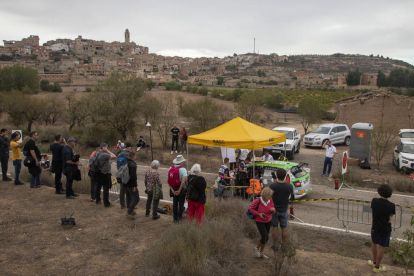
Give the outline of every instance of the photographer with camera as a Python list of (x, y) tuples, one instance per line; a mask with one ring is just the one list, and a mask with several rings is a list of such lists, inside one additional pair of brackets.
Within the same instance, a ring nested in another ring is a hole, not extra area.
[(75, 194), (72, 188), (73, 181), (76, 173), (77, 168), (79, 165), (79, 161), (76, 162), (72, 161), (72, 159), (74, 155), (73, 151), (76, 142), (74, 138), (69, 138), (67, 141), (67, 145), (63, 148), (62, 152), (63, 164), (63, 173), (66, 177), (66, 198), (69, 199), (75, 199), (80, 194)]

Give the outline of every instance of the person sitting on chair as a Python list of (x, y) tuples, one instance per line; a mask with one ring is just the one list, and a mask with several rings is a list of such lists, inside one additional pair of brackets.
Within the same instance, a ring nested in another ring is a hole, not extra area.
[(140, 136), (138, 141), (137, 142), (137, 152), (143, 147), (145, 147), (146, 143), (146, 142), (143, 137), (144, 136)]

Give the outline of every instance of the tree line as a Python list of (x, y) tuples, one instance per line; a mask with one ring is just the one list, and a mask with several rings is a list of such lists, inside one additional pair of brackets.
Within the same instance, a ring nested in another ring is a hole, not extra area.
[(378, 78), (377, 83), (378, 87), (387, 87), (408, 88), (414, 88), (414, 71), (409, 71), (408, 69), (398, 68), (394, 68), (390, 73), (388, 77), (380, 70), (378, 72)]

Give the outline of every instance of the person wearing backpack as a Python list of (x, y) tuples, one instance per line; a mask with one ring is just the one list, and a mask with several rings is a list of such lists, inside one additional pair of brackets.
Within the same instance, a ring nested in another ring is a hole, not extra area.
[(170, 197), (173, 197), (173, 217), (174, 223), (181, 221), (183, 212), (184, 212), (184, 208), (185, 198), (186, 192), (184, 188), (187, 177), (187, 170), (181, 165), (186, 161), (182, 155), (178, 155), (173, 161), (174, 165), (169, 169), (168, 174), (168, 184), (170, 187)]
[(100, 149), (100, 144), (96, 144), (96, 148), (95, 151), (90, 154), (88, 168), (87, 166), (87, 171), (91, 181), (91, 190), (90, 188), (91, 197), (90, 202), (96, 202), (96, 196), (95, 198), (96, 190), (96, 185), (97, 187), (96, 180), (96, 179), (93, 174), (92, 176), (90, 173), (90, 167), (92, 163), (92, 159), (95, 155)]
[(136, 152), (132, 151), (128, 153), (128, 157), (127, 162), (122, 166), (126, 166), (128, 169), (129, 175), (129, 179), (126, 183), (121, 185), (122, 186), (123, 186), (126, 193), (126, 202), (128, 210), (127, 209), (127, 214), (128, 218), (133, 219), (135, 219), (135, 214), (134, 209), (140, 200), (137, 185), (137, 166), (135, 160), (136, 156)]
[[(119, 170), (121, 166), (127, 163), (129, 154), (131, 152), (132, 146), (131, 144), (127, 142), (125, 145), (124, 149), (123, 149), (117, 154), (117, 169)], [(121, 209), (125, 209), (127, 207), (125, 203), (125, 198), (126, 192), (121, 182), (120, 185), (120, 193), (119, 197), (120, 201)]]
[(194, 164), (192, 168), (188, 177), (187, 197), (188, 201), (188, 220), (190, 224), (196, 216), (196, 225), (199, 226), (201, 225), (204, 219), (204, 215), (206, 199), (206, 189), (207, 185), (205, 180), (203, 176), (197, 175), (201, 172), (201, 168), (199, 164)]
[(109, 202), (109, 190), (112, 186), (111, 175), (111, 165), (110, 160), (115, 160), (116, 158), (115, 154), (114, 154), (107, 149), (108, 145), (105, 143), (101, 143), (99, 152), (96, 153), (98, 163), (99, 167), (97, 172), (97, 182), (95, 198), (96, 198), (96, 204), (101, 204), (101, 188), (103, 188), (103, 201), (105, 207), (111, 207), (115, 205)]
[(263, 253), (266, 244), (269, 239), (269, 234), (272, 218), (272, 214), (276, 212), (273, 202), (272, 198), (273, 190), (267, 187), (263, 189), (260, 197), (253, 202), (249, 208), (249, 210), (255, 217), (255, 221), (259, 232), (261, 236), (261, 238), (258, 244), (254, 249), (255, 256), (259, 258), (268, 259), (270, 258)]

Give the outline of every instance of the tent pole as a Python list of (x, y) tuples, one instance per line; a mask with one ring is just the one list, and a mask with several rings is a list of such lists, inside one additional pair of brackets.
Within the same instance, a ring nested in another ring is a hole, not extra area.
[[(253, 150), (253, 167), (252, 178), (255, 179), (255, 150)], [(254, 182), (256, 181), (253, 181), (253, 187), (252, 192), (253, 190), (252, 197), (253, 202), (254, 200), (254, 196), (255, 192), (254, 187), (255, 187)]]
[(188, 140), (186, 141), (187, 155), (187, 174), (189, 174), (188, 169), (189, 159), (188, 158), (189, 154), (188, 147)]

